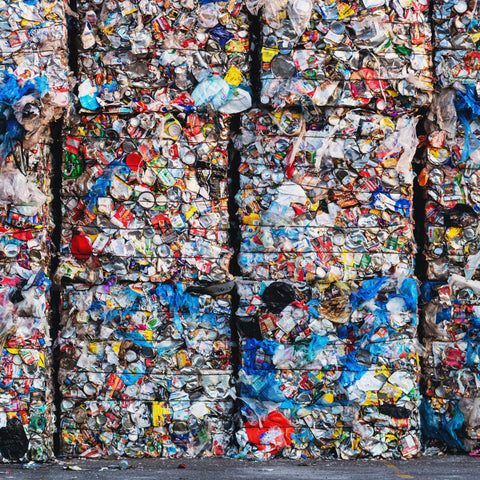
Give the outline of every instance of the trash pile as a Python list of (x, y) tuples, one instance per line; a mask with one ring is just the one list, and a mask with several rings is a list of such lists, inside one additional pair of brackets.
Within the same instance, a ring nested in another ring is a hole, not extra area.
[(53, 227), (49, 209), (51, 199), (50, 180), (52, 172), (49, 122), (60, 117), (69, 100), (67, 68), (66, 35), (66, 19), (64, 2), (29, 1), (9, 1), (2, 3), (0, 29), (0, 53), (2, 60), (0, 79), (0, 272), (2, 280), (0, 290), (0, 343), (1, 349), (0, 399), (0, 461), (45, 461), (53, 457), (53, 438), (55, 427), (52, 381), (52, 356), (49, 324), (50, 318), (49, 292), (51, 283), (50, 279), (51, 235)]
[(434, 5), (433, 16), (435, 24), (435, 59), (438, 91), (425, 121), (424, 168), (419, 178), (426, 198), (426, 227), (425, 254), (427, 261), (427, 281), (424, 286), (423, 305), (423, 333), (426, 350), (423, 369), (424, 376), (422, 416), (425, 437), (430, 443), (470, 452), (479, 448), (477, 411), (480, 400), (477, 384), (477, 303), (480, 256), (479, 250), (478, 217), (480, 210), (478, 155), (480, 151), (478, 120), (480, 101), (476, 84), (478, 73), (478, 54), (475, 45), (478, 34), (478, 13), (476, 4), (465, 2), (446, 3), (439, 2)]
[(88, 2), (78, 3), (81, 43), (79, 55), (78, 101), (64, 133), (61, 260), (57, 273), (62, 285), (63, 312), (57, 345), (60, 364), (58, 375), (61, 391), (61, 452), (71, 456), (98, 457), (110, 455), (179, 457), (232, 455), (234, 433), (233, 410), (235, 396), (231, 362), (231, 278), (228, 267), (233, 252), (229, 245), (228, 184), (230, 115), (250, 107), (248, 15), (241, 2)]
[[(50, 272), (54, 250), (61, 311), (55, 347), (58, 363), (60, 450), (63, 455), (89, 457), (122, 456), (272, 458), (409, 458), (419, 454), (422, 445), (469, 451), (480, 449), (480, 397), (477, 384), (480, 276), (480, 168), (480, 106), (477, 2), (414, 0), (335, 2), (320, 0), (186, 0), (78, 1), (73, 12), (64, 2), (40, 0), (5, 1), (0, 22), (0, 238), (0, 343), (2, 347), (0, 383), (0, 460), (44, 461), (51, 458), (55, 423), (52, 382)], [(415, 274), (414, 181), (424, 190), (425, 216), (416, 233), (425, 235), (426, 272), (420, 298)], [(53, 177), (50, 124), (63, 115), (62, 160)], [(72, 64), (79, 60), (70, 78), (67, 65), (67, 12), (71, 19)], [(53, 247), (52, 197), (55, 216), (62, 217)], [(416, 175), (413, 160), (422, 162)]]
[(251, 12), (262, 14), (262, 109), (255, 108), (243, 114), (235, 145), (241, 154), (240, 187), (237, 198), (241, 234), (239, 265), (245, 280), (238, 283), (240, 303), (237, 313), (240, 341), (240, 428), (236, 434), (240, 457), (262, 459), (274, 456), (356, 458), (360, 457), (407, 458), (420, 454), (419, 389), (421, 347), (417, 341), (417, 282), (413, 274), (416, 248), (413, 233), (413, 160), (417, 146), (418, 108), (430, 104), (432, 93), (431, 46), (427, 4), (406, 2), (351, 4), (291, 0), (287, 2), (250, 3)]

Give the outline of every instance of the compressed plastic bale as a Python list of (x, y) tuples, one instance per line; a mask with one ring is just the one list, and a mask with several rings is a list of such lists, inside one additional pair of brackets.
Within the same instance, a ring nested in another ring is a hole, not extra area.
[[(2, 349), (0, 382), (3, 388), (0, 404), (0, 458), (4, 461), (16, 461), (28, 458), (38, 461), (45, 461), (53, 457), (54, 411), (52, 384), (51, 344), (48, 321), (49, 313), (48, 300), (49, 281), (42, 270), (32, 271), (18, 267), (16, 276), (9, 275), (5, 270), (9, 268), (4, 262), (0, 262), (3, 275), (3, 286), (1, 290), (0, 341)], [(28, 251), (25, 247), (23, 251), (28, 263)], [(10, 267), (15, 270), (15, 264), (10, 262)], [(19, 265), (27, 266), (21, 260)]]
[(479, 291), (477, 282), (453, 274), (447, 282), (427, 282), (423, 289), (422, 326), (426, 351), (423, 361), (423, 380), (422, 390), (424, 397), (422, 408), (422, 417), (424, 434), (429, 443), (443, 449), (449, 448), (461, 451), (472, 451), (479, 447), (477, 432), (478, 424), (475, 414), (475, 407), (478, 402), (479, 393), (477, 384), (478, 372), (478, 361), (477, 357), (478, 347), (478, 313), (477, 296)]
[(476, 120), (480, 111), (478, 98), (472, 85), (462, 86), (458, 84), (454, 87), (441, 89), (437, 102), (432, 105), (427, 124), (428, 141), (426, 150), (425, 167), (422, 173), (422, 183), (427, 197), (426, 214), (426, 225), (427, 235), (425, 253), (429, 262), (427, 274), (430, 279), (447, 280), (450, 275), (455, 274), (475, 279), (478, 265), (476, 224), (478, 213), (478, 185), (475, 164), (478, 148)]
[[(227, 178), (228, 159), (226, 131), (229, 118), (221, 115), (178, 113), (145, 113), (134, 117), (111, 115), (86, 117), (86, 124), (77, 119), (65, 140), (62, 195), (63, 213), (62, 252), (65, 258), (58, 275), (81, 281), (101, 283), (102, 279), (114, 274), (121, 279), (132, 281), (158, 279), (222, 281), (229, 278), (228, 267), (230, 257)], [(91, 269), (97, 263), (103, 268)]]
[(394, 120), (382, 115), (360, 110), (328, 109), (312, 114), (286, 110), (275, 115), (255, 108), (243, 116), (241, 132), (235, 139), (242, 156), (240, 188), (237, 198), (242, 235), (239, 262), (243, 274), (253, 279), (290, 279), (304, 281), (324, 280), (329, 281), (368, 277), (377, 274), (412, 270), (415, 247), (412, 216), (413, 182), (412, 162), (417, 142), (415, 129), (417, 118), (408, 116), (399, 117)]
[(234, 286), (217, 284), (231, 279), (229, 272), (228, 199), (227, 183), (229, 114), (248, 109), (252, 103), (249, 89), (247, 16), (240, 2), (189, 3), (184, 5), (142, 2), (135, 4), (82, 2), (77, 6), (81, 32), (79, 39), (78, 101), (64, 133), (61, 260), (57, 278), (62, 281), (62, 296), (65, 309), (57, 343), (59, 363), (58, 379), (62, 392), (62, 451), (69, 456), (100, 457), (111, 455), (189, 457), (233, 455), (233, 403), (229, 290)]
[(434, 54), (438, 91), (425, 122), (427, 137), (425, 153), (425, 167), (420, 177), (420, 185), (424, 187), (426, 199), (426, 242), (424, 251), (428, 262), (427, 273), (428, 282), (423, 286), (422, 328), (426, 352), (423, 362), (422, 392), (424, 396), (422, 411), (423, 433), (429, 444), (458, 451), (474, 451), (478, 446), (474, 409), (478, 401), (477, 374), (477, 286), (476, 281), (479, 262), (476, 227), (478, 211), (477, 175), (475, 165), (478, 147), (477, 134), (477, 118), (480, 111), (475, 82), (477, 75), (475, 38), (476, 32), (476, 6), (467, 2), (435, 2), (432, 11), (434, 30)]
[(203, 110), (210, 106), (225, 113), (236, 113), (251, 107), (249, 72), (249, 23), (247, 13), (242, 2), (194, 2), (183, 5), (175, 4), (143, 2), (127, 7), (120, 2), (99, 5), (94, 2), (81, 2), (78, 6), (81, 48), (79, 59), (80, 104), (84, 110), (137, 111), (139, 107), (143, 109), (157, 109), (161, 106), (170, 104), (197, 108)]
[[(418, 454), (420, 445), (418, 433), (419, 425), (418, 411), (419, 401), (418, 393), (407, 392), (396, 400), (409, 407), (392, 406), (382, 392), (392, 388), (382, 387), (377, 396), (386, 402), (376, 400), (377, 395), (375, 381), (371, 385), (372, 391), (362, 392), (370, 397), (369, 406), (361, 407), (361, 401), (357, 398), (351, 401), (332, 387), (344, 373), (332, 374), (328, 372), (312, 372), (308, 374), (300, 372), (284, 371), (277, 374), (276, 382), (284, 382), (285, 401), (273, 403), (271, 393), (264, 402), (242, 396), (242, 426), (237, 433), (237, 440), (240, 445), (240, 456), (261, 459), (279, 455), (291, 458), (314, 457), (330, 457), (350, 458), (370, 456), (382, 456), (386, 457), (409, 456)], [(382, 384), (386, 370), (379, 369), (376, 374)], [(294, 380), (296, 375), (301, 379), (298, 384)], [(413, 448), (406, 448), (410, 443)], [(322, 380), (327, 379), (326, 386)], [(275, 383), (270, 377), (268, 381)]]
[(3, 161), (18, 143), (34, 154), (38, 144), (43, 142), (48, 135), (48, 126), (49, 122), (60, 117), (69, 103), (68, 78), (66, 19), (65, 2), (36, 2), (32, 4), (15, 1), (9, 1), (4, 4), (6, 18), (0, 29), (0, 50), (3, 68), (0, 78), (0, 117), (6, 122), (0, 134), (0, 157)]
[(327, 105), (357, 107), (369, 106), (393, 114), (410, 111), (431, 102), (433, 88), (431, 48), (431, 33), (428, 15), (428, 2), (421, 4), (412, 4), (405, 8), (399, 4), (365, 5), (336, 4), (320, 1), (291, 1), (253, 2), (246, 3), (252, 12), (260, 11), (262, 22), (262, 81), (261, 102), (279, 108), (289, 105), (302, 105), (308, 108)]
[(66, 455), (93, 458), (115, 455), (134, 457), (144, 456), (173, 458), (182, 457), (220, 456), (231, 454), (233, 426), (231, 415), (233, 404), (232, 398), (227, 396), (222, 399), (213, 399), (200, 395), (193, 399), (185, 392), (173, 388), (170, 392), (170, 399), (150, 402), (137, 400), (109, 401), (100, 402), (64, 399), (62, 403), (62, 449)]
[(161, 373), (170, 369), (181, 370), (184, 366), (199, 369), (230, 370), (231, 333), (230, 328), (230, 298), (227, 294), (216, 297), (206, 294), (189, 294), (186, 286), (179, 284), (174, 286), (148, 283), (117, 285), (109, 283), (95, 287), (81, 286), (70, 286), (64, 290), (66, 311), (62, 321), (64, 326), (60, 334), (58, 344), (61, 354), (60, 369), (68, 372), (89, 370), (103, 372), (108, 364), (111, 372), (135, 373), (142, 362), (143, 373)]
[(239, 322), (241, 365), (239, 376), (242, 405), (237, 440), (240, 446), (239, 456), (261, 459), (282, 455), (291, 458), (312, 457), (329, 457), (351, 458), (369, 456), (382, 456), (386, 458), (415, 456), (420, 452), (419, 417), (420, 396), (418, 384), (419, 371), (418, 356), (421, 349), (416, 340), (417, 312), (417, 287), (414, 279), (391, 276), (359, 282), (318, 283), (312, 285), (290, 282), (242, 282), (237, 285), (240, 299), (237, 315)]
[[(228, 286), (212, 286), (163, 285), (144, 283), (117, 285), (112, 283), (96, 286), (72, 285), (63, 289), (65, 313), (58, 341), (59, 368), (58, 377), (62, 393), (62, 449), (66, 455), (95, 456), (119, 455), (136, 456), (190, 457), (231, 455), (233, 428), (231, 417), (235, 395), (232, 383), (231, 368), (230, 298)], [(140, 419), (135, 416), (137, 411), (143, 412)]]
[(441, 1), (433, 3), (432, 19), (435, 27), (435, 68), (439, 84), (443, 86), (451, 85), (455, 83), (466, 83), (474, 85), (478, 75), (478, 55), (475, 44), (478, 31), (478, 12), (473, 4), (464, 1), (452, 3)]
[[(3, 133), (2, 142), (9, 144), (10, 148), (4, 148), (0, 170), (0, 221), (1, 225), (0, 244), (0, 273), (2, 280), (0, 295), (0, 345), (2, 349), (0, 382), (2, 389), (0, 404), (0, 458), (2, 462), (32, 460), (38, 462), (49, 461), (53, 456), (53, 442), (55, 427), (52, 376), (52, 358), (49, 319), (50, 315), (50, 280), (49, 275), (52, 223), (50, 215), (50, 181), (51, 169), (49, 136), (44, 138), (28, 152), (25, 142), (25, 131), (18, 129), (18, 137), (7, 140), (12, 131), (7, 128)], [(10, 76), (10, 99), (25, 99), (15, 88), (19, 80)], [(2, 115), (8, 114), (7, 93), (2, 90)], [(49, 130), (43, 125), (39, 131), (47, 135)], [(27, 85), (24, 91), (31, 95), (33, 91)]]

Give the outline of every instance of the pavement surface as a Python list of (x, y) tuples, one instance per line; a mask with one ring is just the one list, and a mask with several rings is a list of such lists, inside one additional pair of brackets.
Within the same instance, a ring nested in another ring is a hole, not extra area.
[(101, 479), (124, 480), (240, 480), (361, 480), (414, 479), (429, 480), (480, 479), (480, 458), (465, 456), (434, 456), (405, 461), (359, 460), (348, 461), (332, 460), (303, 461), (287, 460), (272, 460), (263, 462), (223, 459), (172, 460), (150, 459), (127, 459), (129, 469), (119, 470), (121, 460), (87, 460), (83, 459), (61, 460), (49, 464), (39, 465), (0, 465), (0, 480), (15, 479), (28, 480), (32, 479), (93, 480)]

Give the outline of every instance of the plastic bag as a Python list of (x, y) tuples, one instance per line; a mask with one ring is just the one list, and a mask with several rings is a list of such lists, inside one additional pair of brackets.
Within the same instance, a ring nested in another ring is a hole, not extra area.
[(308, 24), (309, 24), (311, 15), (312, 15), (313, 5), (311, 0), (289, 0), (287, 7), (287, 12), (295, 31), (299, 37), (301, 36), (307, 28)]

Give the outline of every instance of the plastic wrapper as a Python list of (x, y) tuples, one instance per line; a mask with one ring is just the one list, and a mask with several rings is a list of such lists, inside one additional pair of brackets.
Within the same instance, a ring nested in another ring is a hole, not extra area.
[(64, 287), (62, 327), (57, 343), (59, 359), (59, 381), (62, 394), (62, 449), (66, 455), (99, 456), (112, 455), (181, 457), (206, 456), (231, 454), (233, 446), (233, 421), (231, 417), (235, 395), (232, 383), (230, 317), (230, 284), (195, 286), (144, 283), (121, 285), (108, 283), (95, 287), (77, 284)]
[(248, 16), (241, 1), (221, 2), (149, 2), (127, 3), (114, 1), (108, 3), (82, 2), (78, 7), (80, 17), (81, 41), (79, 88), (79, 100), (84, 110), (107, 109), (111, 111), (145, 108), (154, 108), (171, 102), (204, 110), (208, 105), (224, 113), (236, 113), (251, 107), (249, 79), (249, 31)]
[(261, 103), (280, 108), (293, 104), (307, 107), (332, 105), (354, 107), (368, 107), (396, 115), (427, 105), (431, 101), (433, 90), (430, 26), (428, 22), (428, 4), (411, 4), (406, 8), (398, 2), (378, 2), (365, 8), (359, 4), (334, 3), (305, 0), (292, 0), (255, 4), (251, 1), (250, 8), (256, 10), (262, 5), (262, 82)]
[(417, 143), (415, 118), (407, 116), (394, 118), (361, 110), (327, 109), (314, 115), (296, 113), (287, 110), (274, 114), (254, 109), (244, 114), (241, 133), (236, 139), (236, 146), (241, 150), (240, 191), (237, 195), (242, 236), (239, 264), (245, 277), (259, 280), (288, 278), (303, 281), (325, 280), (330, 281), (360, 278), (399, 271), (411, 273), (415, 248), (412, 217), (413, 175), (411, 164)]
[(172, 113), (145, 113), (135, 116), (102, 115), (87, 117), (73, 125), (64, 143), (64, 153), (62, 197), (63, 211), (62, 263), (60, 273), (63, 277), (100, 284), (103, 279), (113, 275), (122, 280), (162, 281), (167, 279), (221, 281), (229, 278), (228, 268), (230, 260), (227, 176), (228, 162), (228, 145), (227, 136), (228, 120), (227, 116), (176, 112)]
[(419, 354), (421, 348), (416, 340), (417, 314), (417, 282), (411, 277), (388, 276), (360, 282), (347, 282), (307, 284), (286, 282), (238, 283), (240, 302), (237, 312), (240, 337), (241, 366), (239, 375), (241, 401), (240, 428), (236, 435), (241, 457), (264, 459), (272, 456), (353, 458), (366, 456), (409, 457), (419, 454)]
[(472, 451), (479, 448), (478, 436), (479, 420), (475, 410), (478, 406), (480, 395), (478, 385), (479, 374), (478, 367), (478, 350), (479, 314), (478, 295), (480, 291), (479, 281), (468, 280), (464, 277), (454, 274), (445, 282), (426, 282), (423, 287), (422, 325), (426, 354), (424, 358), (422, 390), (424, 401), (422, 408), (422, 415), (424, 435), (429, 442), (444, 448), (454, 449), (458, 451)]

